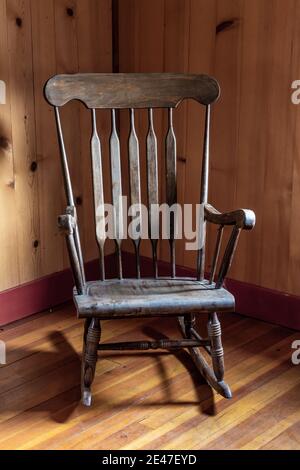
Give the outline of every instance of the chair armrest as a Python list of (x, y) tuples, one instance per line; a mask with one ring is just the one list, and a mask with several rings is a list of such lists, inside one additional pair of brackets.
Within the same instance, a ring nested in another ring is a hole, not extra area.
[(205, 204), (204, 209), (204, 214), (205, 220), (218, 225), (234, 225), (240, 229), (251, 230), (255, 225), (255, 214), (252, 210), (246, 209), (239, 209), (234, 211), (221, 213), (210, 204)]

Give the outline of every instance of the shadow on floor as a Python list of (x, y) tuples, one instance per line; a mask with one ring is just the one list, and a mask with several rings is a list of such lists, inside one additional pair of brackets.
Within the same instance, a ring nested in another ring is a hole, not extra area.
[[(19, 349), (13, 350), (11, 360), (8, 353), (9, 363), (5, 366), (1, 366), (0, 371), (0, 414), (4, 413), (9, 420), (20, 413), (46, 413), (54, 422), (65, 423), (71, 416), (82, 413), (82, 406), (80, 402), (80, 386), (81, 358), (62, 332), (54, 331), (48, 335), (46, 342), (50, 344), (49, 351)], [(113, 405), (116, 410), (129, 406), (154, 406), (167, 404), (172, 405), (195, 405), (195, 401), (185, 402), (175, 398), (173, 393), (172, 384), (160, 355), (173, 354), (182, 363), (190, 374), (198, 397), (200, 412), (207, 414), (214, 414), (215, 412), (213, 392), (198, 372), (187, 351), (183, 350), (170, 352), (166, 351), (121, 353), (121, 357), (128, 355), (135, 356), (139, 355), (154, 358), (161, 381), (161, 389), (164, 396), (163, 401), (149, 403), (149, 400), (133, 398), (132, 402), (128, 401), (124, 402), (120, 396), (120, 405)], [(151, 326), (147, 325), (142, 330), (143, 334), (153, 339), (167, 338)], [(103, 359), (110, 360), (116, 359), (117, 355), (111, 351), (101, 355)], [(99, 396), (95, 399), (94, 406), (98, 406), (102, 404)], [(109, 373), (113, 374), (113, 370)]]

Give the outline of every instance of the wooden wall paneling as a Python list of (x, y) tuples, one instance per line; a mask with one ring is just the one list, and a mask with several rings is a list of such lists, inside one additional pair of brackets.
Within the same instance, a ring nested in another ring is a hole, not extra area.
[(251, 237), (241, 237), (241, 243), (238, 250), (239, 264), (234, 263), (231, 275), (243, 280), (261, 285), (265, 283), (261, 277), (261, 267), (265, 260), (262, 246), (264, 233), (263, 229), (265, 186), (267, 169), (266, 164), (266, 158), (269, 152), (269, 148), (271, 135), (269, 126), (270, 112), (270, 90), (269, 86), (271, 78), (269, 74), (271, 65), (268, 55), (272, 47), (272, 15), (268, 10), (266, 2), (253, 1), (251, 7), (245, 3), (241, 12), (238, 27), (242, 29), (241, 46), (241, 53), (242, 59), (239, 72), (240, 76), (239, 122), (234, 125), (238, 130), (237, 155), (238, 161), (236, 187), (236, 203), (245, 207), (250, 207), (256, 212), (257, 222)]
[[(79, 72), (112, 72), (111, 0), (77, 0), (76, 9), (76, 26), (78, 41), (78, 66)], [(83, 161), (82, 172), (81, 176), (83, 183), (82, 196), (80, 201), (84, 211), (85, 223), (82, 227), (84, 242), (84, 253), (86, 261), (94, 259), (98, 256), (98, 252), (95, 240), (94, 212), (92, 198), (91, 162), (90, 147), (91, 123), (91, 113), (84, 106), (80, 106), (81, 153), (81, 157)], [(108, 138), (110, 131), (110, 111), (97, 111), (97, 121), (98, 131), (101, 140), (102, 160), (102, 168), (103, 168), (106, 202), (110, 202), (111, 196), (111, 188), (109, 175), (110, 171), (109, 166), (109, 145)], [(113, 249), (115, 245), (108, 242), (105, 243), (105, 252), (107, 253)]]
[[(164, 1), (160, 0), (149, 2), (146, 0), (139, 1), (139, 14), (138, 25), (139, 35), (138, 39), (140, 51), (138, 64), (139, 72), (158, 72), (163, 71), (164, 63), (164, 20), (165, 16), (164, 5)], [(147, 194), (146, 190), (147, 186), (146, 165), (146, 136), (148, 128), (148, 116), (146, 112), (139, 112), (139, 123), (137, 133), (141, 136), (140, 153), (140, 162), (141, 182), (143, 203), (147, 205)], [(164, 113), (162, 110), (156, 109), (154, 112), (154, 126), (158, 143), (158, 169), (159, 185), (164, 178), (163, 173), (164, 147), (164, 139), (162, 122)], [(144, 240), (141, 245), (141, 254), (147, 256), (152, 256), (152, 250), (150, 241)], [(163, 198), (161, 193), (158, 200)], [(158, 251), (159, 249), (160, 242), (158, 242)]]
[[(119, 72), (128, 72), (139, 71), (135, 69), (139, 53), (138, 28), (138, 21), (139, 17), (138, 13), (139, 9), (138, 0), (125, 0), (118, 3), (118, 12), (119, 40)], [(117, 113), (117, 121), (119, 133), (121, 157), (122, 187), (123, 195), (129, 197), (129, 193), (128, 150), (128, 138), (130, 130), (129, 121), (129, 115), (127, 110), (122, 110)], [(132, 242), (128, 240), (124, 240), (122, 243), (122, 249), (127, 251), (134, 252), (134, 247)]]
[[(136, 1), (130, 0), (119, 2), (119, 19), (120, 23), (119, 36), (119, 45), (120, 51), (119, 62), (120, 72), (158, 72), (163, 71), (164, 47), (164, 0), (157, 0), (150, 2), (143, 0)], [(140, 143), (140, 159), (142, 195), (142, 202), (147, 205), (147, 199), (146, 190), (147, 186), (146, 171), (146, 136), (148, 128), (148, 118), (147, 114), (144, 110), (136, 112), (136, 130)], [(128, 162), (127, 141), (129, 133), (128, 120), (128, 113), (120, 112), (122, 170), (125, 183), (123, 186), (125, 194), (128, 194)], [(162, 176), (162, 158), (161, 147), (163, 138), (162, 127), (162, 120), (163, 112), (159, 110), (154, 110), (154, 125), (158, 143), (158, 169), (159, 179), (161, 182)], [(149, 240), (143, 240), (141, 244), (141, 255), (151, 256), (151, 245)], [(133, 247), (132, 242), (128, 241), (124, 243), (125, 249), (132, 251)]]
[[(189, 50), (190, 28), (190, 1), (176, 0), (165, 0), (164, 50), (164, 72), (188, 72), (189, 66)], [(186, 152), (186, 120), (188, 103), (183, 101), (174, 112), (174, 126), (176, 138), (177, 152), (177, 199), (179, 204), (183, 204), (185, 197), (185, 176)], [(176, 263), (184, 265), (184, 244), (185, 240), (176, 240)], [(161, 242), (160, 258), (166, 261), (170, 259), (169, 241), (165, 240)], [(161, 191), (165, 202), (165, 178), (161, 179)], [(167, 127), (166, 115), (163, 123)], [(161, 151), (164, 152), (164, 147)]]
[[(293, 156), (293, 171), (291, 189), (291, 213), (289, 239), (289, 254), (287, 283), (287, 292), (292, 292), (299, 296), (300, 289), (299, 284), (300, 262), (299, 224), (300, 204), (300, 142), (299, 138), (300, 120), (300, 105), (295, 105), (290, 102), (289, 110), (292, 117), (291, 128), (289, 134), (291, 141), (291, 152)], [(300, 62), (300, 31), (299, 27), (300, 9), (300, 5), (297, 1), (293, 15), (293, 46), (291, 56), (291, 76), (292, 81), (299, 78)]]
[[(111, 22), (111, 0), (74, 0), (70, 2), (63, 0), (51, 0), (44, 2), (37, 0), (0, 0), (0, 79), (5, 81), (7, 90), (7, 102), (0, 106), (0, 163), (1, 175), (0, 186), (1, 200), (0, 219), (2, 224), (0, 235), (2, 273), (0, 277), (0, 290), (6, 289), (60, 270), (69, 265), (63, 240), (57, 229), (57, 216), (65, 207), (65, 197), (63, 193), (53, 110), (43, 99), (43, 83), (54, 73), (85, 71), (111, 71), (111, 45), (112, 41)], [(88, 195), (88, 163), (83, 159), (81, 133), (87, 137), (87, 124), (78, 111), (82, 106), (76, 103), (66, 107), (62, 114), (67, 147), (74, 181), (75, 196), (77, 200), (79, 216), (84, 228), (82, 236), (86, 246), (87, 258), (92, 258), (94, 253), (91, 241), (94, 236), (89, 215), (82, 221), (82, 206), (86, 206), (92, 195)], [(104, 125), (101, 118), (100, 126)]]
[[(202, 73), (213, 74), (215, 38), (216, 12), (216, 2), (204, 0), (191, 0), (190, 13), (189, 65), (188, 73)], [(201, 174), (202, 160), (202, 153), (205, 111), (203, 107), (192, 101), (188, 102), (186, 125), (186, 143), (187, 147), (186, 152), (185, 187), (185, 202), (195, 204), (199, 203), (200, 199), (199, 174)], [(195, 268), (196, 264), (196, 251), (185, 251), (184, 256), (184, 265)], [(213, 176), (211, 173), (210, 178), (210, 184), (212, 186)], [(211, 148), (211, 157), (213, 154), (213, 148)], [(215, 118), (213, 110), (213, 122)], [(211, 141), (214, 139), (212, 135)]]
[[(211, 145), (209, 200), (219, 210), (230, 210), (235, 208), (236, 174), (237, 168), (237, 154), (236, 144), (238, 137), (238, 118), (239, 88), (240, 40), (242, 23), (241, 18), (242, 1), (238, 0), (230, 0), (226, 2), (216, 1), (215, 37), (214, 60), (212, 72), (218, 79), (221, 89), (221, 95), (218, 101), (212, 108)], [(213, 250), (216, 238), (216, 232), (215, 227), (208, 226), (208, 246), (206, 262), (207, 266), (211, 262)], [(226, 229), (222, 248), (226, 244), (229, 234)], [(234, 262), (229, 275), (233, 275), (234, 267)]]
[[(19, 282), (19, 268), (17, 226), (17, 215), (15, 209), (15, 179), (12, 144), (11, 111), (11, 89), (9, 67), (7, 24), (6, 0), (0, 0), (0, 79), (4, 81), (6, 85), (6, 103), (0, 105), (0, 197), (1, 201), (0, 208), (0, 247), (0, 263), (2, 267), (0, 277), (0, 290), (6, 289), (13, 286)], [(12, 253), (14, 253), (14, 262), (12, 262)]]
[[(288, 275), (290, 248), (290, 235), (292, 216), (293, 163), (297, 160), (297, 154), (294, 150), (293, 138), (297, 133), (296, 125), (297, 121), (291, 100), (290, 86), (292, 82), (299, 73), (293, 63), (296, 57), (290, 53), (299, 39), (299, 15), (297, 25), (294, 21), (295, 13), (300, 11), (297, 2), (289, 0), (283, 3), (279, 1), (274, 2), (272, 10), (265, 1), (265, 32), (268, 24), (268, 33), (263, 46), (265, 53), (264, 67), (269, 67), (265, 76), (265, 98), (268, 115), (265, 123), (261, 122), (264, 137), (267, 143), (266, 154), (262, 155), (258, 150), (256, 158), (265, 159), (264, 191), (263, 195), (262, 218), (259, 222), (262, 228), (260, 237), (262, 245), (260, 273), (261, 282), (263, 286), (286, 291), (288, 290)], [(297, 293), (300, 294), (300, 281)], [(248, 7), (247, 16), (251, 14)]]
[[(7, 18), (9, 59), (8, 63), (10, 78), (10, 90), (12, 133), (12, 141), (15, 176), (15, 212), (17, 216), (16, 224), (18, 236), (17, 246), (19, 262), (20, 276), (19, 281), (22, 283), (39, 277), (41, 271), (40, 266), (41, 262), (40, 255), (40, 213), (38, 200), (38, 172), (34, 171), (36, 163), (35, 118), (33, 80), (32, 56), (31, 17), (30, 0), (12, 0), (7, 3)], [(15, 258), (15, 250), (11, 250), (10, 255), (13, 263)]]
[[(74, 197), (77, 208), (79, 221), (81, 242), (84, 250), (85, 242), (85, 233), (83, 228), (86, 222), (83, 208), (81, 202), (83, 198), (83, 185), (84, 163), (81, 148), (80, 107), (83, 105), (77, 102), (70, 102), (61, 109), (61, 116), (66, 149), (69, 163), (73, 187)], [(78, 58), (78, 41), (76, 25), (77, 8), (77, 1), (59, 0), (55, 0), (55, 33), (57, 73), (77, 73), (79, 69)], [(67, 267), (70, 263), (65, 249), (64, 252), (64, 266)], [(64, 201), (66, 197), (63, 195)]]
[(34, 92), (35, 114), (36, 134), (37, 170), (39, 177), (39, 185), (38, 202), (41, 208), (40, 213), (40, 223), (41, 277), (64, 268), (63, 260), (64, 240), (60, 234), (57, 223), (57, 217), (64, 211), (65, 203), (61, 189), (62, 185), (60, 160), (56, 134), (56, 128), (53, 116), (53, 110), (46, 102), (43, 96), (43, 87), (47, 79), (56, 73), (56, 51), (54, 38), (55, 32), (54, 1), (41, 2), (40, 0), (31, 0), (32, 34), (33, 63), (34, 77)]

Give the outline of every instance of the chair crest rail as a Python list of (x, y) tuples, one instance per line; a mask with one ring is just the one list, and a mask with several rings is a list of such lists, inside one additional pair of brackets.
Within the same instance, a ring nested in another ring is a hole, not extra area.
[(74, 99), (81, 101), (89, 108), (113, 108), (117, 109), (128, 108), (138, 108), (175, 107), (184, 99), (191, 98), (204, 105), (210, 104), (218, 99), (220, 91), (218, 83), (215, 79), (206, 75), (165, 73), (152, 73), (148, 74), (136, 73), (128, 74), (120, 73), (116, 74), (110, 73), (105, 74), (89, 73), (87, 74), (67, 74), (57, 75), (48, 80), (45, 87), (45, 95), (49, 103), (54, 106), (62, 106)]

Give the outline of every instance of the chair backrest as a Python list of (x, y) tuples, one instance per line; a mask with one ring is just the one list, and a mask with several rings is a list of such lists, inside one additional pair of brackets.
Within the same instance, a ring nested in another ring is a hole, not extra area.
[[(78, 100), (91, 110), (92, 121), (91, 150), (96, 228), (96, 237), (100, 251), (102, 278), (105, 279), (104, 256), (104, 246), (106, 238), (102, 163), (100, 138), (97, 130), (96, 109), (110, 109), (112, 121), (110, 140), (110, 156), (112, 199), (115, 211), (115, 240), (118, 248), (119, 270), (119, 277), (122, 278), (121, 246), (122, 200), (122, 182), (120, 152), (120, 144), (116, 122), (116, 110), (128, 108), (130, 113), (130, 131), (128, 143), (130, 196), (130, 205), (141, 205), (141, 186), (139, 152), (139, 142), (135, 128), (135, 108), (148, 108), (149, 125), (146, 141), (147, 171), (147, 187), (149, 218), (149, 236), (152, 245), (154, 266), (154, 277), (157, 277), (157, 238), (154, 238), (151, 228), (155, 227), (156, 215), (150, 208), (159, 203), (158, 178), (157, 143), (153, 113), (153, 108), (168, 108), (168, 129), (165, 141), (166, 203), (171, 206), (177, 202), (176, 159), (176, 139), (173, 124), (173, 110), (184, 99), (193, 99), (206, 107), (202, 169), (199, 204), (207, 203), (209, 156), (209, 135), (210, 105), (219, 97), (219, 86), (216, 80), (206, 75), (158, 73), (142, 74), (100, 74), (83, 74), (57, 75), (50, 79), (45, 85), (45, 96), (49, 103), (54, 106), (61, 154), (65, 188), (68, 206), (74, 207), (74, 200), (60, 117), (59, 108), (72, 100)], [(174, 213), (171, 212), (169, 236), (172, 278), (176, 276), (175, 239), (175, 227)], [(198, 249), (197, 266), (197, 279), (203, 279), (204, 269), (204, 245)], [(133, 241), (135, 246), (137, 277), (140, 277), (140, 256), (139, 252), (141, 236), (137, 236)], [(77, 232), (77, 246), (79, 260), (82, 266), (82, 258), (79, 237)], [(141, 234), (142, 228), (140, 219), (138, 226)], [(204, 223), (201, 230), (205, 230)]]

